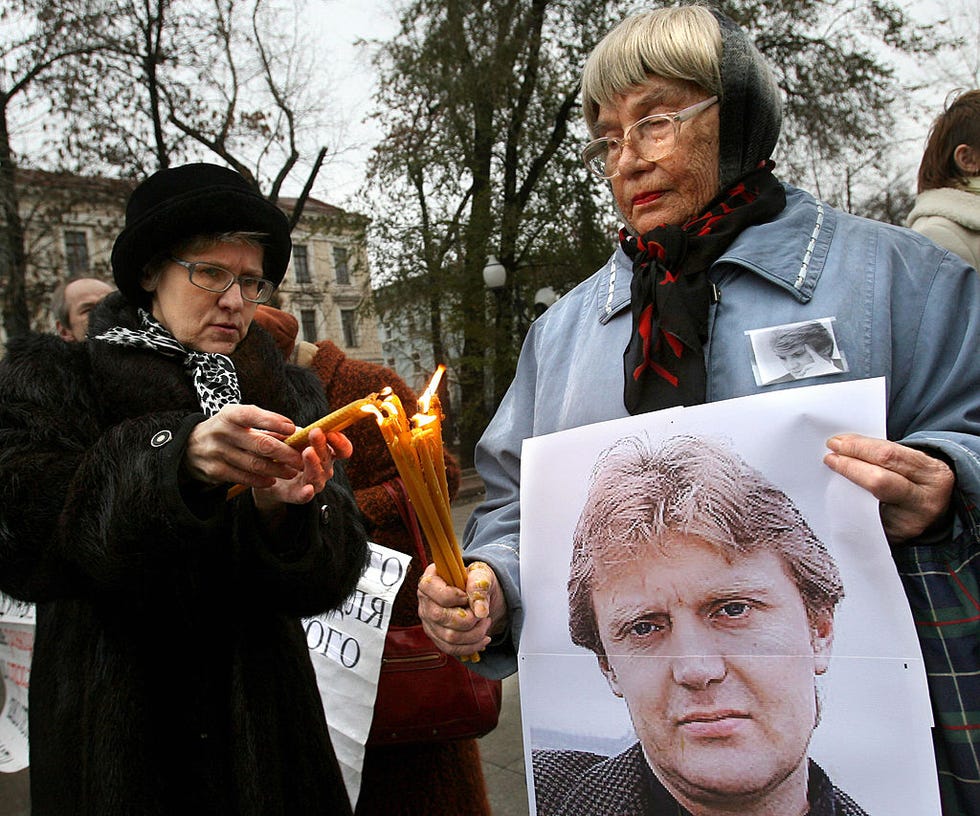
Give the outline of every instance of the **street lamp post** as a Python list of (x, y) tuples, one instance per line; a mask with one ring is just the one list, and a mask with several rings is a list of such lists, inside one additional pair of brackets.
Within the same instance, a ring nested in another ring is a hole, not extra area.
[[(558, 296), (551, 286), (546, 286), (538, 289), (535, 293), (533, 305), (533, 311), (529, 317), (524, 302), (515, 286), (513, 294), (513, 313), (518, 319), (520, 328), (523, 334), (531, 322), (539, 317), (552, 305), (557, 301)], [(490, 255), (483, 271), (484, 284), (502, 301), (507, 280), (507, 272), (505, 267), (499, 262), (495, 256)]]
[[(510, 329), (511, 325), (517, 328), (519, 336), (522, 340), (532, 322), (540, 316), (559, 298), (551, 286), (541, 287), (535, 292), (533, 310), (530, 314), (517, 286), (512, 286), (512, 297), (508, 305), (506, 295), (507, 269), (491, 254), (483, 270), (483, 277), (486, 287), (495, 294), (494, 332), (493, 345), (493, 365), (487, 369), (488, 373), (487, 392), (492, 403), (491, 409), (495, 410), (508, 383), (509, 366), (505, 364), (505, 347), (513, 343), (514, 335)], [(509, 309), (510, 315), (504, 315)]]
[(558, 296), (552, 287), (548, 286), (537, 289), (534, 300), (534, 315), (533, 319), (537, 319), (551, 306), (557, 301)]
[(492, 355), (489, 365), (484, 367), (484, 394), (487, 418), (491, 417), (499, 404), (503, 391), (501, 380), (505, 378), (502, 372), (502, 359), (504, 355), (505, 333), (503, 328), (505, 308), (504, 304), (505, 288), (507, 280), (506, 268), (491, 254), (483, 270), (484, 285), (494, 294), (494, 305), (492, 323), (492, 340), (490, 344)]
[(506, 283), (506, 268), (499, 262), (495, 256), (490, 255), (483, 270), (483, 276), (484, 282), (487, 288), (494, 291), (502, 290)]

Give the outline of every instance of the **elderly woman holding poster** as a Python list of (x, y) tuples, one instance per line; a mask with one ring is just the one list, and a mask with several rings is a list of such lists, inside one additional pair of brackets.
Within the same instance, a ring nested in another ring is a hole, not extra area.
[[(521, 440), (529, 437), (645, 411), (722, 400), (779, 388), (882, 376), (889, 380), (888, 440), (841, 434), (828, 440), (827, 466), (874, 493), (916, 620), (923, 621), (922, 644), (931, 676), (945, 808), (949, 813), (980, 812), (979, 721), (972, 701), (980, 695), (977, 659), (977, 614), (953, 575), (977, 570), (980, 487), (980, 371), (974, 356), (980, 344), (980, 312), (961, 305), (980, 302), (980, 280), (963, 262), (908, 231), (849, 216), (776, 179), (771, 158), (780, 131), (781, 107), (777, 82), (746, 34), (725, 15), (701, 6), (681, 6), (642, 13), (624, 20), (597, 46), (583, 70), (583, 108), (591, 137), (582, 158), (600, 183), (608, 184), (625, 223), (618, 248), (607, 264), (534, 322), (525, 344), (514, 382), (476, 450), (476, 464), (487, 486), (487, 499), (469, 521), (464, 543), (470, 568), (468, 594), (450, 587), (430, 572), (420, 585), (420, 612), (432, 639), (455, 656), (485, 650), (475, 670), (501, 676), (514, 671), (522, 620), (518, 555)], [(830, 318), (849, 371), (818, 371), (789, 382), (764, 386), (755, 376), (748, 331)], [(936, 639), (946, 621), (958, 623), (954, 636)]]
[[(351, 455), (344, 435), (314, 430), (301, 451), (281, 440), (328, 411), (318, 381), (311, 373), (286, 366), (270, 335), (251, 325), (258, 303), (268, 301), (286, 271), (291, 248), (287, 218), (234, 171), (206, 163), (161, 170), (135, 189), (127, 206), (126, 226), (113, 247), (112, 266), (118, 290), (92, 311), (87, 342), (67, 344), (49, 335), (12, 340), (0, 369), (0, 590), (37, 603), (37, 628), (30, 694), (30, 750), (32, 813), (110, 816), (188, 813), (264, 816), (352, 812), (331, 744), (300, 618), (337, 607), (355, 587), (366, 558), (365, 533), (345, 480), (334, 478), (335, 460)], [(228, 501), (231, 482), (252, 488)]]

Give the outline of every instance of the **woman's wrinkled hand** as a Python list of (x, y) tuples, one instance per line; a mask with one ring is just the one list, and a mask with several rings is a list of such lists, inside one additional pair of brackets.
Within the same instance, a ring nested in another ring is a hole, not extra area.
[(467, 566), (467, 582), (466, 591), (450, 585), (437, 575), (434, 563), (428, 566), (420, 579), (418, 588), (419, 614), (425, 632), (439, 649), (447, 654), (459, 657), (482, 651), (491, 642), (491, 637), (503, 631), (507, 623), (507, 609), (503, 592), (493, 570), (484, 562), (475, 562)]
[(344, 434), (334, 431), (326, 433), (319, 429), (315, 429), (310, 432), (307, 445), (301, 452), (303, 469), (291, 478), (277, 479), (270, 488), (253, 488), (253, 495), (256, 506), (259, 510), (272, 509), (278, 505), (287, 504), (306, 504), (318, 493), (322, 491), (334, 472), (334, 461), (349, 458), (353, 449), (352, 445)]
[(295, 431), (295, 424), (285, 416), (250, 405), (227, 405), (216, 414), (198, 424), (189, 436), (184, 458), (184, 471), (190, 478), (208, 485), (227, 483), (239, 483), (251, 487), (271, 487), (277, 479), (291, 479), (304, 467), (301, 453), (284, 444), (282, 440)]
[(823, 460), (833, 470), (872, 493), (880, 501), (880, 516), (889, 543), (898, 544), (916, 538), (944, 516), (949, 509), (956, 476), (946, 463), (919, 450), (886, 440), (876, 439), (855, 434), (840, 434), (828, 440), (827, 445), (831, 452)]

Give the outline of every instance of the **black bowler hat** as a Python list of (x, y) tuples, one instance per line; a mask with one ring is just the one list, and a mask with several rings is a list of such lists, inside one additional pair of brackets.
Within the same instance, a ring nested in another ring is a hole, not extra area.
[(196, 163), (157, 171), (135, 189), (127, 203), (125, 227), (114, 243), (111, 260), (115, 284), (131, 303), (144, 304), (149, 295), (139, 286), (145, 266), (159, 254), (171, 251), (178, 244), (195, 236), (231, 232), (261, 232), (269, 236), (263, 240), (265, 277), (278, 285), (284, 276), (292, 248), (288, 220), (280, 209), (256, 192), (240, 174), (228, 168), (208, 163)]

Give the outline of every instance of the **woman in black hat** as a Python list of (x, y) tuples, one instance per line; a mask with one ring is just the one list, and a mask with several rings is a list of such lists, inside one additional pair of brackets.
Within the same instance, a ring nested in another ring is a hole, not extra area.
[[(135, 189), (127, 208), (126, 226), (112, 249), (112, 266), (119, 293), (109, 296), (91, 316), (88, 343), (64, 344), (52, 336), (31, 336), (11, 343), (0, 369), (0, 590), (37, 603), (37, 632), (29, 697), (33, 814), (341, 814), (351, 812), (326, 725), (299, 617), (335, 608), (353, 590), (365, 560), (365, 534), (337, 460), (350, 455), (350, 444), (342, 434), (313, 432), (304, 451), (295, 451), (280, 440), (328, 411), (315, 376), (284, 364), (271, 336), (251, 324), (258, 303), (267, 301), (284, 275), (291, 248), (287, 218), (233, 171), (205, 163), (160, 171)], [(236, 481), (253, 489), (226, 502), (227, 487)]]

